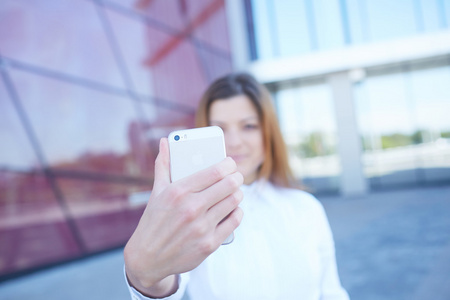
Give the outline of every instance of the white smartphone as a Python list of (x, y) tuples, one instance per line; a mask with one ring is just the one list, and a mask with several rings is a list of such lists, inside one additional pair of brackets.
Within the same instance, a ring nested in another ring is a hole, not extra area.
[(226, 157), (226, 153), (223, 132), (221, 128), (216, 126), (205, 127), (175, 131), (170, 133), (168, 138), (169, 142), (171, 181), (174, 182), (179, 180), (192, 174), (208, 167), (221, 161)]
[[(171, 181), (175, 182), (190, 175), (208, 167), (222, 161), (226, 156), (225, 144), (224, 139), (224, 134), (221, 128), (217, 126), (204, 127), (174, 131), (168, 135), (170, 158), (170, 169)], [(234, 238), (234, 232), (222, 243), (224, 245), (232, 242)]]

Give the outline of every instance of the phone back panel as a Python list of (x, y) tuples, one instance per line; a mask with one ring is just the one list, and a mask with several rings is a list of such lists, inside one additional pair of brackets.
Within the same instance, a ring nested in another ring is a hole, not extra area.
[[(222, 129), (216, 126), (207, 127), (183, 130), (172, 132), (169, 136), (170, 164), (172, 182), (174, 182), (217, 163), (223, 160), (226, 156), (224, 137)], [(177, 135), (180, 140), (174, 140)]]

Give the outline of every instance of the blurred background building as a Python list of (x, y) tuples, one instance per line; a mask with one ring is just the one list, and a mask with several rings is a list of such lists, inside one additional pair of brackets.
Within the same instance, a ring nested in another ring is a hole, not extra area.
[(450, 181), (450, 120), (447, 116), (450, 111), (450, 0), (307, 0), (265, 1), (246, 1), (246, 9), (234, 1), (236, 11), (243, 9), (241, 22), (248, 30), (231, 30), (233, 42), (241, 48), (233, 48), (237, 67), (250, 70), (271, 89), (275, 98), (283, 131), (290, 148), (292, 160), (296, 172), (315, 191), (340, 192), (344, 194), (364, 193), (370, 190)]
[(295, 173), (315, 193), (358, 195), (381, 189), (450, 183), (450, 4), (450, 0), (173, 0), (2, 0), (0, 8), (0, 279), (24, 272), (124, 245), (137, 223), (148, 195), (137, 193), (151, 188), (159, 138), (176, 129), (193, 126), (193, 117), (199, 97), (212, 80), (233, 70), (251, 72), (272, 91)]

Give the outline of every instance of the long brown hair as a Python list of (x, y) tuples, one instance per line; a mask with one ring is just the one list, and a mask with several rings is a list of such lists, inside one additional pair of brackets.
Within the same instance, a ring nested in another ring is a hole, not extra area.
[(289, 166), (286, 146), (281, 133), (275, 111), (272, 102), (270, 94), (266, 88), (255, 80), (254, 76), (244, 73), (234, 73), (220, 78), (213, 82), (205, 92), (198, 106), (196, 118), (196, 124), (198, 127), (209, 126), (209, 114), (211, 105), (214, 101), (227, 99), (239, 95), (245, 95), (253, 104), (257, 111), (262, 128), (265, 154), (264, 160), (258, 172), (258, 178), (263, 178), (271, 182), (276, 185), (284, 187), (299, 187)]

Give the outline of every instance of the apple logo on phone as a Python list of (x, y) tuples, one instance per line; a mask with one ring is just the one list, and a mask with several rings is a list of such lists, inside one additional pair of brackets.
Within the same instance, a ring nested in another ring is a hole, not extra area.
[(192, 163), (197, 166), (202, 165), (203, 165), (204, 161), (203, 156), (200, 154), (196, 154), (192, 156)]

